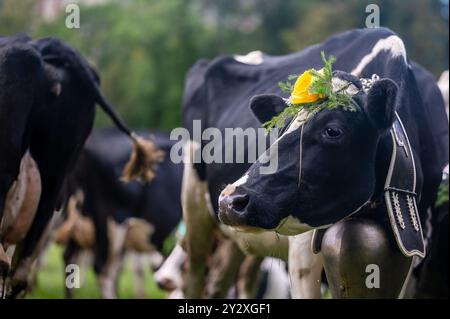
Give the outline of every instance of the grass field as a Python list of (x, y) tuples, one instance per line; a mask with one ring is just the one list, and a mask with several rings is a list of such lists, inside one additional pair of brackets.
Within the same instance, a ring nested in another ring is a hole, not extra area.
[[(52, 245), (47, 253), (48, 255), (44, 267), (39, 271), (36, 286), (26, 297), (30, 299), (55, 299), (64, 298), (64, 270), (62, 256), (63, 249), (56, 245)], [(86, 276), (80, 288), (74, 291), (74, 298), (96, 299), (100, 298), (100, 294), (92, 267), (81, 267), (81, 271), (87, 272), (81, 276)], [(133, 285), (134, 280), (130, 262), (126, 261), (124, 268), (119, 279), (119, 286), (118, 297), (125, 299), (136, 298), (134, 294)], [(144, 285), (147, 298), (156, 299), (161, 299), (166, 298), (166, 293), (158, 288), (154, 281), (150, 270), (145, 270)], [(331, 298), (330, 290), (326, 290), (322, 297), (327, 299)]]
[[(47, 252), (48, 255), (44, 266), (39, 272), (36, 286), (27, 296), (27, 298), (34, 299), (53, 299), (64, 298), (64, 285), (65, 277), (62, 256), (62, 248), (53, 244)], [(74, 298), (100, 298), (100, 294), (92, 267), (88, 267), (88, 269), (82, 268), (81, 271), (86, 271), (85, 279), (80, 288), (74, 290)], [(133, 288), (133, 276), (129, 262), (127, 260), (119, 279), (119, 285), (118, 298), (135, 298)], [(165, 298), (165, 292), (159, 290), (153, 279), (150, 270), (145, 270), (144, 285), (147, 298), (158, 299)]]

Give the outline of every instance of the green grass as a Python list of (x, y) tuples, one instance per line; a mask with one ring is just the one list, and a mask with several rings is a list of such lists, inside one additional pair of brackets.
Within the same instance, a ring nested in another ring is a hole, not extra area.
[[(63, 249), (53, 244), (48, 251), (46, 265), (39, 271), (36, 286), (27, 296), (27, 298), (34, 299), (55, 299), (64, 298), (64, 283), (65, 279), (64, 266), (62, 258)], [(91, 266), (87, 268), (82, 267), (81, 272), (86, 272), (84, 281), (79, 289), (74, 289), (74, 297), (77, 298), (91, 299), (100, 298), (100, 294), (94, 272)], [(128, 259), (125, 263), (124, 268), (119, 278), (118, 298), (135, 298), (133, 287), (133, 274)], [(164, 292), (158, 289), (150, 270), (146, 268), (144, 276), (144, 285), (147, 298), (158, 299), (167, 297)]]

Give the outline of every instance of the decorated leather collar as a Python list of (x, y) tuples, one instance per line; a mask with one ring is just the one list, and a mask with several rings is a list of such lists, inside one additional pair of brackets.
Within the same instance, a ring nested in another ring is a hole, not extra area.
[(425, 255), (425, 247), (422, 228), (416, 202), (417, 198), (416, 187), (416, 170), (413, 152), (405, 129), (399, 115), (396, 112), (396, 118), (390, 132), (392, 140), (392, 151), (390, 163), (384, 187), (384, 197), (390, 222), (397, 244), (404, 255), (409, 257), (415, 255), (419, 256), (423, 258)]

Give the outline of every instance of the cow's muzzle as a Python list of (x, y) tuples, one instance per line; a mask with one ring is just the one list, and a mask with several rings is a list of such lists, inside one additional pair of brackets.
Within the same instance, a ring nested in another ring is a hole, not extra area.
[(236, 188), (232, 185), (228, 185), (222, 192), (219, 197), (219, 218), (221, 222), (227, 225), (234, 226), (244, 226), (248, 223), (246, 223), (247, 208), (249, 204), (249, 195), (237, 192), (236, 193)]

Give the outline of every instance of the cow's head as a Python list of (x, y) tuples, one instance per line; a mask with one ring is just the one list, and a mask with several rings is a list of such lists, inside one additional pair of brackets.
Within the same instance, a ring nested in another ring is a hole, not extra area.
[[(360, 80), (348, 73), (334, 72), (335, 81), (347, 81), (353, 84), (352, 89), (356, 92), (352, 99), (356, 107), (356, 112), (347, 111), (342, 108), (322, 110), (303, 124), (299, 120), (300, 114), (282, 129), (280, 138), (271, 147), (278, 147), (278, 169), (274, 174), (261, 175), (259, 169), (262, 164), (258, 161), (254, 163), (243, 177), (223, 190), (219, 199), (219, 217), (222, 222), (229, 225), (243, 228), (252, 227), (275, 230), (280, 233), (290, 235), (300, 233), (310, 229), (333, 224), (356, 210), (370, 199), (375, 189), (375, 164), (378, 141), (391, 127), (395, 117), (395, 108), (397, 96), (397, 85), (389, 79), (376, 81), (367, 93), (363, 91)], [(276, 114), (284, 103), (283, 98), (273, 95), (255, 96), (251, 102), (251, 109), (262, 122)]]

